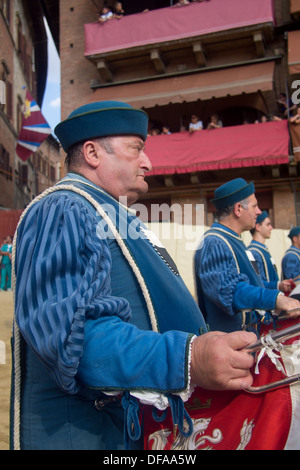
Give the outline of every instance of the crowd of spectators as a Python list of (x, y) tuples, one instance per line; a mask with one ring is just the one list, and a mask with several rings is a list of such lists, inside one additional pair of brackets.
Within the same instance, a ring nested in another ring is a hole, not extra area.
[(102, 10), (99, 13), (98, 22), (101, 23), (105, 23), (109, 20), (114, 18), (119, 19), (120, 19), (124, 16), (125, 12), (124, 10), (121, 2), (117, 1), (118, 2), (115, 2), (113, 7), (111, 7), (107, 5), (103, 6)]
[[(279, 109), (279, 112), (268, 115), (263, 114), (253, 121), (246, 119), (243, 120), (242, 124), (262, 123), (272, 121), (279, 121), (283, 119), (288, 119), (290, 123), (300, 124), (300, 108), (289, 99), (288, 100), (285, 93), (280, 93), (277, 101)], [(188, 132), (191, 134), (196, 131), (204, 129), (215, 129), (223, 127), (222, 121), (217, 114), (213, 113), (210, 117), (210, 119), (206, 127), (204, 125), (202, 120), (196, 114), (192, 114), (188, 126), (181, 125), (179, 131), (180, 132)], [(125, 15), (122, 3), (117, 0), (112, 7), (105, 5), (99, 13), (98, 21), (103, 24), (113, 18), (120, 19)], [(170, 126), (168, 124), (164, 124), (160, 127), (154, 126), (150, 124), (148, 135), (171, 134)], [(196, 2), (211, 1), (209, 0), (178, 0), (175, 4), (170, 6), (178, 7), (183, 6)], [(178, 132), (178, 130), (173, 130), (173, 132)], [(147, 8), (144, 12), (149, 11)]]
[[(105, 5), (104, 5), (102, 9), (99, 13), (98, 22), (101, 23), (105, 23), (111, 19), (115, 18), (120, 19), (125, 15), (125, 11), (124, 10), (121, 2), (117, 1), (118, 2), (115, 2), (113, 6)], [(191, 3), (201, 3), (207, 1), (211, 1), (209, 0), (179, 0), (174, 4), (170, 4), (170, 6), (174, 7), (183, 6), (187, 5)], [(145, 12), (149, 11), (149, 9), (144, 9), (143, 12)]]
[[(187, 132), (191, 134), (197, 131), (205, 129), (218, 129), (223, 127), (223, 123), (218, 114), (214, 113), (211, 115), (209, 120), (205, 125), (200, 116), (194, 113), (190, 117), (190, 122), (186, 125), (181, 125), (179, 129), (173, 129), (171, 130), (169, 125), (164, 123), (161, 127), (158, 123), (150, 125), (148, 135), (170, 134), (173, 132)], [(277, 101), (279, 109), (278, 113), (266, 114), (259, 114), (256, 119), (252, 120), (245, 119), (239, 123), (240, 125), (264, 123), (274, 121), (280, 121), (287, 118), (289, 122), (295, 124), (300, 124), (300, 107), (291, 101), (286, 99), (286, 95), (281, 93)]]

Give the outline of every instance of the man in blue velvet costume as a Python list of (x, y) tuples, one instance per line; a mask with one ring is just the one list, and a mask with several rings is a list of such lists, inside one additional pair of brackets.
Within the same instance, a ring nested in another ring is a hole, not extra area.
[(276, 265), (266, 244), (266, 240), (270, 239), (273, 228), (267, 211), (264, 211), (257, 216), (255, 227), (249, 231), (252, 233), (252, 241), (248, 247), (256, 261), (260, 275), (264, 283), (265, 287), (278, 289), (284, 292), (290, 292), (292, 289), (292, 282), (288, 279), (280, 281), (279, 279)]
[[(284, 296), (280, 290), (265, 288), (252, 254), (247, 251), (241, 237), (242, 232), (254, 228), (257, 217), (261, 212), (258, 206), (253, 182), (248, 183), (242, 178), (236, 178), (217, 188), (212, 201), (216, 208), (218, 221), (206, 232), (195, 254), (195, 276), (198, 300), (200, 308), (211, 330), (218, 330), (229, 332), (245, 329), (252, 329), (267, 313), (277, 309), (286, 311), (299, 308), (299, 302)], [(290, 315), (299, 315), (298, 311)]]
[(149, 120), (145, 112), (120, 102), (109, 101), (89, 104), (78, 108), (54, 129), (66, 153), (67, 175), (55, 186), (36, 198), (23, 213), (14, 238), (13, 254), (15, 302), (11, 420), (11, 449), (105, 449), (142, 448), (143, 428), (139, 416), (140, 404), (162, 410), (170, 406), (179, 429), (183, 431), (184, 403), (197, 385), (208, 389), (239, 390), (251, 386), (253, 379), (249, 370), (253, 364), (252, 355), (240, 350), (255, 340), (255, 335), (246, 331), (225, 335), (219, 332), (206, 332), (206, 325), (197, 305), (182, 280), (173, 261), (129, 207), (148, 189), (145, 176), (152, 167), (144, 148)]
[(285, 253), (282, 259), (282, 279), (292, 279), (296, 283), (300, 283), (300, 227), (298, 226), (291, 229), (288, 235), (292, 243), (289, 249)]

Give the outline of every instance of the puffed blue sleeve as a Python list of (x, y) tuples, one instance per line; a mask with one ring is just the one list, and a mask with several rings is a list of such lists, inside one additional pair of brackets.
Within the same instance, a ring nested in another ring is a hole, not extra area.
[(179, 393), (188, 387), (188, 367), (189, 345), (193, 336), (179, 331), (171, 331), (161, 334), (156, 332), (140, 330), (132, 324), (126, 323), (116, 316), (110, 318), (102, 316), (96, 320), (86, 320), (86, 343), (78, 371), (79, 378), (88, 388), (94, 388), (104, 391), (153, 391), (163, 393)]
[(277, 297), (280, 291), (276, 289), (269, 289), (262, 287), (253, 286), (248, 283), (242, 282), (237, 284), (233, 299), (233, 308), (237, 311), (248, 309), (257, 309), (269, 311), (274, 310), (276, 306)]
[(208, 237), (205, 241), (205, 249), (201, 256), (201, 268), (198, 274), (200, 277), (203, 290), (213, 303), (225, 313), (229, 315), (233, 315), (241, 310), (252, 308), (267, 309), (273, 309), (275, 305), (278, 293), (276, 290), (266, 289), (250, 285), (248, 277), (238, 271), (237, 266), (231, 251), (224, 242), (213, 237)]
[(297, 255), (291, 252), (292, 253), (288, 253), (283, 257), (282, 262), (282, 268), (283, 278), (286, 279), (293, 279), (300, 275), (300, 263), (299, 259)]
[[(111, 296), (110, 279), (111, 258), (107, 243), (97, 236), (97, 220), (93, 213), (79, 198), (59, 192), (45, 198), (28, 211), (18, 230), (16, 245), (16, 320), (22, 335), (28, 344), (36, 353), (60, 388), (69, 393), (75, 393), (83, 386), (96, 387), (101, 386), (104, 390), (139, 388), (145, 387), (180, 390), (186, 388), (188, 379), (187, 364), (187, 351), (190, 335), (178, 332), (172, 332), (162, 335), (149, 331), (140, 331), (128, 322), (132, 313), (127, 299)], [(158, 365), (160, 378), (155, 381)], [(176, 360), (171, 361), (176, 351)], [(171, 381), (168, 374), (174, 375)]]

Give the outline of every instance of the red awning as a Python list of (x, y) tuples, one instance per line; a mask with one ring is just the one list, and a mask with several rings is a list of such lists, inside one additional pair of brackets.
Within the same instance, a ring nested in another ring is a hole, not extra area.
[(275, 165), (289, 162), (289, 136), (287, 120), (283, 121), (244, 125), (211, 130), (204, 130), (196, 132), (191, 135), (187, 132), (168, 135), (150, 136), (146, 142), (146, 152), (152, 163), (153, 168), (149, 175), (161, 175), (202, 171), (269, 165)]
[(192, 3), (180, 8), (174, 6), (137, 14), (124, 16), (121, 20), (113, 19), (102, 24), (94, 23), (85, 24), (85, 55), (88, 56), (126, 49), (127, 48), (143, 46), (190, 37), (195, 37), (231, 29), (239, 28), (266, 23), (274, 23), (272, 0), (213, 0), (208, 2)]
[(146, 82), (135, 83), (126, 85), (122, 85), (106, 88), (98, 88), (91, 97), (92, 101), (113, 100), (125, 101), (135, 107), (142, 107), (149, 108), (157, 105), (161, 106), (173, 103), (192, 102), (198, 99), (207, 100), (213, 97), (218, 98), (230, 95), (238, 95), (254, 93), (259, 90), (264, 91), (273, 90), (274, 61), (270, 61), (262, 63), (249, 65), (199, 73), (177, 77), (163, 78)]

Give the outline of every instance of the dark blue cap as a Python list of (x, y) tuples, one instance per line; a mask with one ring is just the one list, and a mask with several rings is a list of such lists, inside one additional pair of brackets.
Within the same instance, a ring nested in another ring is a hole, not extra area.
[(85, 105), (78, 108), (71, 113), (68, 118), (57, 125), (54, 130), (64, 150), (67, 152), (72, 145), (91, 139), (101, 137), (128, 135), (135, 135), (139, 136), (145, 141), (147, 137), (148, 125), (148, 115), (142, 110), (134, 108), (130, 105), (122, 102), (114, 101), (104, 101), (102, 102), (96, 102)]
[(246, 198), (255, 192), (254, 183), (248, 183), (242, 178), (237, 178), (224, 184), (215, 190), (214, 197), (211, 202), (214, 204), (217, 210), (220, 210), (230, 206)]
[(257, 216), (256, 223), (262, 223), (268, 216), (269, 218), (268, 212), (266, 211), (262, 211), (262, 213)]
[(289, 233), (288, 236), (291, 239), (291, 241), (294, 236), (298, 236), (300, 233), (300, 226), (298, 226), (293, 228), (292, 228)]

